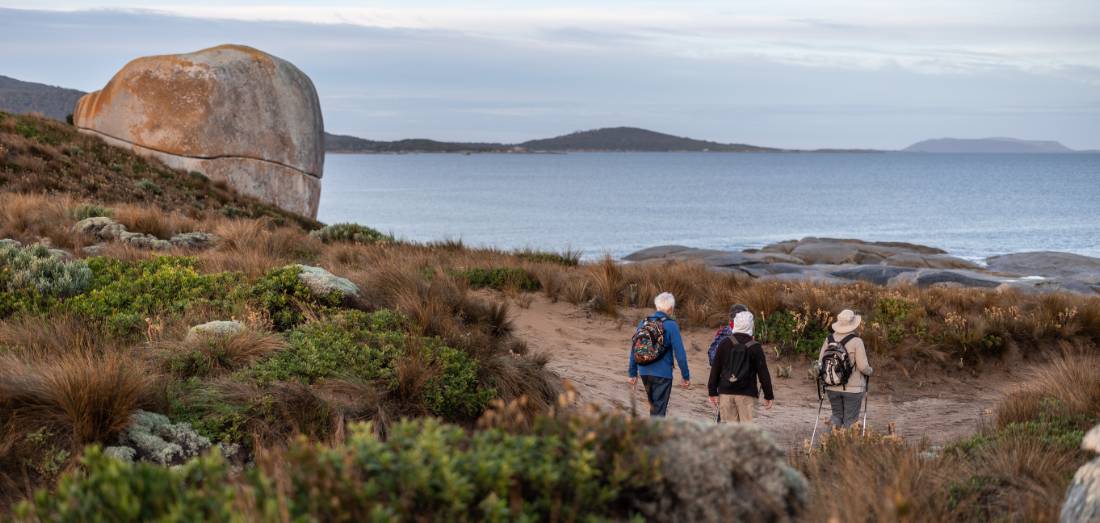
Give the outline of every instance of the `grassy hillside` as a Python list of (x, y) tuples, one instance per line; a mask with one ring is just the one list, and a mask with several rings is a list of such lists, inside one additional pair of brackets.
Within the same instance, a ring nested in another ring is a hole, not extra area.
[(75, 128), (65, 123), (30, 115), (18, 115), (0, 112), (0, 191), (31, 194), (50, 194), (63, 195), (92, 203), (140, 202), (164, 210), (170, 210), (194, 217), (215, 213), (231, 217), (267, 217), (278, 223), (296, 224), (308, 228), (318, 227), (317, 222), (281, 210), (252, 198), (238, 195), (223, 184), (212, 182), (200, 173), (189, 173), (168, 168), (158, 161), (140, 157), (126, 150), (106, 145), (102, 140), (78, 133)]
[[(4, 115), (0, 121), (0, 237), (20, 240), (26, 245), (0, 244), (0, 510), (27, 499), (13, 514), (17, 520), (148, 520), (163, 518), (252, 521), (397, 519), (470, 520), (628, 518), (654, 475), (647, 449), (658, 439), (650, 424), (622, 416), (577, 413), (546, 361), (515, 335), (509, 311), (535, 292), (577, 305), (579, 313), (618, 315), (625, 307), (646, 307), (660, 290), (677, 295), (677, 316), (686, 328), (721, 324), (729, 303), (744, 302), (758, 314), (758, 335), (783, 359), (802, 364), (819, 347), (831, 314), (847, 306), (864, 312), (864, 337), (882, 375), (914, 379), (922, 373), (969, 373), (1005, 363), (1035, 367), (1040, 373), (1002, 404), (976, 436), (938, 450), (887, 435), (844, 434), (791, 461), (805, 473), (823, 510), (803, 513), (805, 520), (960, 520), (1052, 520), (1074, 469), (1087, 458), (1076, 446), (1085, 429), (1100, 420), (1100, 377), (1095, 359), (1100, 338), (1100, 298), (941, 288), (884, 288), (861, 283), (843, 286), (752, 281), (690, 263), (579, 263), (574, 253), (514, 252), (467, 248), (460, 243), (405, 244), (360, 225), (334, 225), (309, 233), (310, 226), (187, 173), (169, 170), (42, 119)], [(175, 469), (148, 463), (124, 465), (98, 451), (128, 438), (139, 409), (186, 423), (223, 450)], [(152, 250), (115, 240), (90, 253), (82, 249), (101, 240), (73, 229), (86, 216), (109, 216), (128, 229), (165, 239), (180, 232), (207, 232), (220, 238), (209, 247)], [(358, 286), (358, 297), (313, 292), (299, 277), (301, 264), (324, 268)], [(188, 337), (190, 327), (214, 320), (238, 320), (244, 329), (216, 338)], [(836, 472), (869, 494), (851, 503), (830, 503)], [(65, 256), (35, 242), (68, 250)]]

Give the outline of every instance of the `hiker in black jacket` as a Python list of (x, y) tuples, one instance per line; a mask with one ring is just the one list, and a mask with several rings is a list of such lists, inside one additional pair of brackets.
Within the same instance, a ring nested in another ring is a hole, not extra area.
[(764, 398), (764, 408), (771, 409), (774, 398), (770, 375), (762, 346), (752, 337), (754, 318), (749, 311), (737, 313), (733, 322), (733, 334), (721, 341), (716, 351), (714, 363), (711, 367), (708, 388), (710, 402), (719, 408), (721, 422), (751, 422), (753, 418), (753, 408), (759, 393), (757, 381), (763, 390)]

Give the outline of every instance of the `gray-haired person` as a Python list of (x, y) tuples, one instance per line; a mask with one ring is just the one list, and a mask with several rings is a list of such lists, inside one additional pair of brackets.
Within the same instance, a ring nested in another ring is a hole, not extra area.
[(661, 357), (647, 364), (640, 364), (635, 361), (635, 353), (631, 349), (628, 368), (629, 384), (635, 385), (640, 374), (650, 405), (650, 417), (662, 417), (666, 415), (672, 387), (674, 362), (679, 365), (682, 378), (682, 387), (686, 389), (690, 387), (690, 375), (687, 358), (679, 327), (671, 315), (675, 307), (675, 297), (670, 293), (664, 292), (655, 297), (656, 312), (638, 323), (639, 332), (648, 324), (659, 323), (664, 344)]

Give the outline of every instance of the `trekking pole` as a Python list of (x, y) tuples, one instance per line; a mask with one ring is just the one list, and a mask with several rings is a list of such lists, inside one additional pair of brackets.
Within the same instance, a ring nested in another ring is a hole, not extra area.
[(822, 410), (824, 398), (822, 394), (822, 387), (819, 379), (817, 385), (817, 391), (819, 398), (819, 407), (815, 421), (814, 427), (811, 438), (810, 447), (811, 451), (813, 448), (816, 434), (820, 420), (820, 415)]
[(869, 404), (869, 376), (865, 376), (864, 406), (864, 414), (862, 428), (862, 435), (865, 436), (867, 427), (867, 415)]

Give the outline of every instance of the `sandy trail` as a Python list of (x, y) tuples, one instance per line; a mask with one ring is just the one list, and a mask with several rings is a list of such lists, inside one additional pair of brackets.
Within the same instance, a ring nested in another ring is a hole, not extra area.
[[(551, 354), (550, 368), (572, 382), (582, 400), (628, 411), (631, 407), (631, 390), (626, 377), (629, 340), (637, 321), (646, 311), (622, 311), (622, 320), (587, 313), (565, 302), (554, 303), (538, 294), (528, 307), (512, 306), (517, 335), (527, 341), (531, 350)], [(872, 359), (871, 364), (879, 369), (871, 383), (868, 425), (883, 432), (893, 422), (897, 434), (912, 441), (927, 438), (935, 444), (970, 435), (1014, 381), (1004, 371), (988, 372), (979, 377), (946, 377), (920, 382), (903, 378), (904, 372), (896, 367), (891, 369)], [(776, 378), (776, 371), (779, 364), (772, 352), (769, 356), (776, 402), (771, 410), (757, 409), (757, 422), (773, 435), (783, 447), (800, 448), (810, 437), (818, 407), (815, 385), (803, 363), (795, 363), (791, 378)], [(711, 329), (691, 329), (684, 332), (693, 384), (690, 390), (680, 388), (679, 370), (675, 371), (676, 378), (668, 416), (691, 419), (713, 419), (714, 414), (707, 399), (706, 381), (709, 371), (706, 352), (713, 334)], [(649, 411), (640, 381), (633, 393), (639, 414), (646, 415)], [(822, 428), (828, 417), (827, 401), (822, 412)]]

